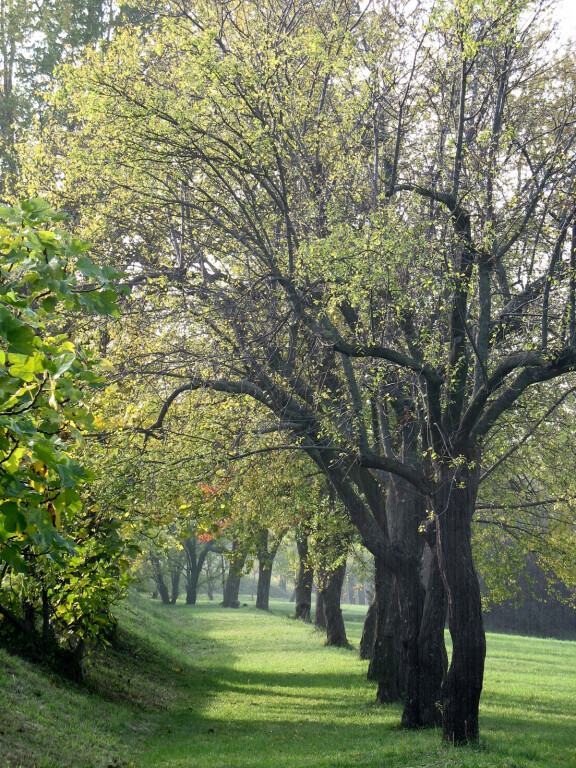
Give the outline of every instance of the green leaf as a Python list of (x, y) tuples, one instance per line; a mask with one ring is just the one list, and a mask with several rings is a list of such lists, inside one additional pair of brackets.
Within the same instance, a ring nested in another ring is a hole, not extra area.
[(27, 527), (26, 519), (20, 510), (19, 505), (13, 501), (8, 501), (0, 505), (0, 515), (4, 515), (4, 527), (7, 532), (12, 533), (16, 532), (18, 530), (22, 531)]
[(92, 260), (87, 257), (80, 257), (76, 263), (76, 269), (84, 276), (93, 279), (98, 279), (102, 278), (102, 271), (99, 266), (95, 264)]
[(62, 483), (65, 488), (74, 488), (80, 482), (89, 478), (90, 474), (86, 469), (76, 462), (69, 459), (64, 463), (58, 463), (56, 467)]
[(26, 382), (30, 382), (34, 380), (36, 374), (41, 373), (46, 369), (46, 361), (43, 356), (37, 354), (31, 355), (27, 355), (16, 353), (9, 353), (8, 358), (10, 365), (10, 375), (19, 378)]
[(20, 549), (17, 544), (11, 542), (0, 549), (0, 559), (9, 565), (15, 573), (28, 573), (28, 567), (21, 554)]
[(42, 303), (42, 307), (46, 312), (50, 314), (54, 312), (57, 306), (58, 302), (57, 298), (54, 296), (50, 296), (44, 299)]

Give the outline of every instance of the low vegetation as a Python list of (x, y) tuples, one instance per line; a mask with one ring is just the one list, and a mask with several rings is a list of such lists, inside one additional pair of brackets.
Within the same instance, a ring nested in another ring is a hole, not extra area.
[[(165, 606), (135, 595), (123, 607), (116, 647), (90, 656), (85, 686), (79, 687), (40, 671), (22, 660), (0, 652), (0, 763), (3, 768), (108, 768), (114, 766), (169, 768), (266, 768), (279, 764), (286, 768), (383, 768), (569, 768), (576, 760), (576, 657), (574, 643), (488, 634), (488, 660), (482, 710), (482, 740), (479, 748), (441, 746), (437, 734), (429, 731), (409, 733), (399, 728), (401, 705), (375, 706), (373, 685), (365, 681), (365, 665), (352, 650), (326, 648), (313, 628), (288, 619), (288, 603), (274, 603), (272, 613), (257, 612), (251, 605), (232, 612), (211, 604)], [(349, 639), (356, 644), (361, 632), (361, 607), (349, 607), (345, 613)]]

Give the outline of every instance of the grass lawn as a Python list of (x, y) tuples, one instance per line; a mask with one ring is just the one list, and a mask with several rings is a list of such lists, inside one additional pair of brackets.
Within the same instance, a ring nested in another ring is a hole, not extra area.
[[(164, 768), (403, 768), (574, 768), (576, 764), (576, 643), (488, 634), (487, 669), (481, 707), (481, 748), (456, 748), (442, 745), (439, 731), (411, 733), (399, 729), (400, 706), (374, 706), (374, 686), (365, 681), (366, 662), (361, 662), (354, 651), (324, 648), (322, 638), (310, 627), (287, 618), (288, 604), (275, 603), (271, 614), (264, 614), (250, 607), (227, 611), (214, 604), (163, 606), (136, 595), (120, 610), (123, 631), (121, 649), (91, 656), (87, 686), (81, 689), (40, 673), (24, 662), (0, 651), (0, 768), (103, 768), (125, 766)], [(345, 609), (350, 641), (358, 643), (363, 609), (353, 607)]]

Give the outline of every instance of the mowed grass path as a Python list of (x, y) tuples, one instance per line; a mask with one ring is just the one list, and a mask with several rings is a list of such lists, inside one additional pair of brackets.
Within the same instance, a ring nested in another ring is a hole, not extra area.
[[(228, 612), (215, 605), (164, 607), (143, 598), (134, 598), (123, 610), (123, 624), (130, 626), (129, 641), (123, 649), (96, 659), (89, 673), (90, 692), (54, 681), (37, 682), (18, 660), (6, 659), (12, 669), (0, 673), (0, 686), (6, 693), (0, 704), (0, 768), (105, 768), (110, 765), (132, 765), (138, 768), (408, 768), (574, 768), (576, 764), (576, 643), (489, 635), (486, 680), (481, 706), (481, 748), (453, 748), (441, 744), (440, 732), (407, 732), (399, 729), (400, 706), (374, 706), (374, 686), (365, 681), (366, 662), (360, 662), (355, 651), (325, 648), (321, 636), (310, 627), (276, 614), (263, 614), (250, 607)], [(358, 642), (362, 623), (353, 621), (348, 624), (351, 641)]]

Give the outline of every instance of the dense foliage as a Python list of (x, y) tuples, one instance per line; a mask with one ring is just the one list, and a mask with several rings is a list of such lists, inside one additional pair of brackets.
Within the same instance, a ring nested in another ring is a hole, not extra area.
[(65, 641), (76, 651), (85, 639), (98, 637), (110, 626), (109, 605), (123, 590), (128, 563), (126, 545), (118, 534), (118, 520), (101, 513), (97, 499), (81, 504), (93, 473), (73, 456), (84, 435), (98, 428), (89, 407), (92, 390), (105, 383), (89, 344), (81, 345), (67, 331), (69, 320), (77, 311), (117, 316), (117, 293), (110, 282), (120, 276), (111, 267), (99, 268), (86, 256), (87, 244), (73, 238), (59, 227), (63, 218), (42, 201), (34, 198), (17, 208), (0, 208), (0, 249), (1, 253), (0, 320), (1, 407), (0, 414), (0, 608), (2, 633), (15, 632), (18, 641), (48, 649)]

